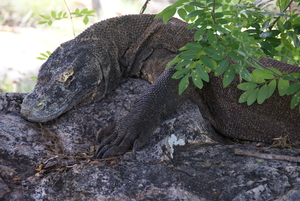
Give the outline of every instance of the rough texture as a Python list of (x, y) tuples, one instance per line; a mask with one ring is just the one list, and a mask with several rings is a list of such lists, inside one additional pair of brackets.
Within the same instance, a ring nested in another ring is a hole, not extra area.
[[(284, 161), (259, 159), (234, 155), (235, 148), (280, 155), (299, 157), (299, 149), (280, 150), (271, 148), (257, 148), (256, 143), (241, 145), (236, 144), (228, 145), (219, 143), (225, 141), (215, 130), (224, 135), (237, 138), (270, 142), (274, 136), (287, 135), (294, 144), (299, 143), (299, 115), (297, 111), (288, 109), (289, 98), (275, 97), (262, 106), (256, 105), (250, 107), (236, 103), (239, 92), (232, 86), (224, 90), (220, 86), (220, 78), (215, 78), (200, 91), (196, 91), (191, 85), (181, 97), (177, 93), (178, 80), (170, 79), (174, 69), (162, 72), (167, 62), (176, 55), (177, 49), (192, 39), (193, 31), (187, 31), (185, 23), (173, 19), (166, 25), (149, 15), (133, 15), (108, 20), (92, 26), (75, 39), (61, 45), (41, 68), (35, 90), (28, 94), (1, 94), (0, 99), (0, 177), (0, 199), (5, 200), (297, 200), (300, 195), (299, 167), (297, 163)], [(266, 66), (272, 63), (287, 71), (292, 71), (298, 68), (270, 59), (261, 59)], [(154, 83), (149, 87), (147, 82), (137, 79), (120, 79), (124, 77), (140, 77)], [(95, 149), (99, 158), (123, 154), (120, 158), (114, 157), (104, 160), (94, 158)], [(98, 133), (101, 144), (97, 145), (94, 134)], [(21, 117), (20, 112), (27, 120), (47, 123), (35, 123), (27, 121)], [(209, 122), (203, 120), (198, 108)], [(127, 152), (132, 146), (135, 153)], [(187, 100), (190, 96), (196, 103)], [(116, 128), (110, 125), (117, 121)], [(142, 150), (137, 149), (146, 143)]]
[[(203, 90), (198, 90), (191, 84), (182, 95), (178, 96), (178, 86), (179, 80), (171, 79), (173, 73), (172, 69), (164, 71), (166, 65), (178, 52), (178, 48), (193, 40), (194, 30), (187, 30), (187, 24), (173, 17), (166, 25), (162, 23), (161, 19), (154, 19), (152, 15), (130, 15), (110, 19), (97, 23), (89, 28), (73, 40), (67, 42), (58, 47), (41, 68), (38, 77), (37, 84), (32, 92), (26, 96), (22, 104), (21, 113), (23, 117), (31, 121), (44, 122), (54, 119), (75, 106), (79, 107), (85, 104), (102, 99), (107, 93), (115, 89), (122, 77), (140, 77), (154, 83), (139, 99), (129, 114), (124, 118), (117, 122), (116, 126), (99, 134), (100, 147), (97, 152), (97, 157), (104, 158), (114, 155), (122, 155), (132, 147), (137, 150), (146, 144), (151, 134), (158, 126), (162, 118), (169, 115), (190, 97), (194, 97), (205, 119), (209, 121), (217, 132), (222, 135), (233, 138), (271, 143), (276, 138), (288, 137), (291, 143), (296, 146), (300, 145), (299, 125), (300, 115), (296, 109), (289, 110), (291, 97), (275, 95), (262, 105), (254, 104), (250, 107), (236, 103), (242, 92), (235, 88), (239, 80), (237, 76), (233, 84), (226, 88), (222, 89), (221, 77), (215, 77), (211, 74), (211, 81), (205, 84)], [(259, 60), (265, 66), (273, 66), (284, 72), (300, 72), (299, 67), (286, 64), (272, 59), (264, 58)]]
[[(110, 159), (106, 161), (92, 158), (93, 150), (88, 149), (97, 146), (93, 133), (111, 121), (120, 119), (127, 115), (134, 103), (149, 85), (146, 81), (135, 79), (121, 80), (121, 84), (113, 93), (108, 95), (100, 102), (71, 110), (53, 121), (46, 123), (30, 123), (19, 116), (20, 107), (24, 94), (0, 94), (0, 114), (0, 200), (8, 201), (13, 200), (123, 200), (201, 200), (205, 201), (224, 200), (256, 200), (261, 201), (272, 200), (297, 200), (300, 196), (299, 163), (275, 160), (268, 160), (244, 156), (238, 156), (233, 153), (236, 148), (258, 152), (300, 157), (300, 151), (296, 149), (272, 149), (258, 148), (256, 143), (224, 145), (214, 141), (208, 126), (202, 118), (197, 105), (192, 102), (188, 101), (174, 113), (163, 120), (159, 127), (154, 131), (147, 144), (141, 150), (136, 152), (136, 160), (132, 156), (132, 152), (128, 152), (120, 158)], [(171, 146), (184, 143), (186, 146)]]

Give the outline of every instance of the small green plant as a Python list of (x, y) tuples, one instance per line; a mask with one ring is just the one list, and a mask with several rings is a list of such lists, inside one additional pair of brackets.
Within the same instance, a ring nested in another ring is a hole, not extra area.
[[(269, 12), (263, 9), (261, 5), (256, 5), (252, 2), (241, 0), (180, 0), (165, 9), (155, 17), (161, 17), (165, 23), (176, 13), (185, 21), (189, 23), (189, 29), (197, 29), (194, 36), (194, 42), (186, 45), (180, 50), (184, 50), (169, 63), (167, 67), (174, 65), (177, 71), (172, 77), (176, 79), (181, 79), (179, 86), (179, 92), (180, 94), (188, 87), (190, 78), (195, 85), (201, 89), (203, 86), (203, 82), (210, 82), (208, 73), (213, 72), (215, 76), (223, 76), (223, 87), (227, 87), (233, 80), (236, 74), (240, 76), (240, 81), (245, 80), (236, 87), (244, 91), (239, 100), (240, 104), (246, 102), (249, 106), (255, 102), (261, 104), (272, 95), (277, 87), (280, 96), (287, 95), (294, 95), (291, 101), (291, 108), (298, 106), (300, 102), (300, 73), (293, 73), (281, 72), (275, 68), (267, 68), (261, 65), (257, 60), (261, 57), (272, 57), (296, 65), (300, 65), (300, 56), (299, 58), (300, 46), (299, 38), (300, 32), (300, 18), (299, 14), (289, 9), (291, 4), (300, 0), (289, 0), (283, 1), (277, 0), (276, 3), (281, 12)], [(247, 68), (250, 65), (257, 68), (250, 73)]]
[(39, 57), (36, 58), (40, 60), (44, 60), (48, 59), (48, 58), (52, 53), (50, 51), (46, 51), (46, 53), (40, 53), (41, 56)]
[(92, 14), (96, 11), (92, 10), (88, 10), (87, 8), (80, 10), (78, 8), (73, 12), (68, 14), (67, 12), (59, 11), (61, 12), (53, 11), (52, 11), (50, 16), (40, 15), (44, 20), (39, 22), (38, 24), (47, 24), (50, 26), (52, 25), (54, 20), (69, 19), (67, 18), (78, 17), (83, 17), (83, 22), (86, 26), (87, 25), (89, 21), (89, 17), (94, 16), (94, 14)]
[[(52, 22), (56, 20), (66, 19), (70, 19), (71, 21), (73, 32), (74, 38), (75, 36), (75, 31), (73, 21), (73, 17), (83, 17), (83, 22), (86, 26), (87, 25), (89, 21), (89, 17), (93, 17), (95, 12), (94, 10), (89, 10), (86, 8), (85, 8), (81, 10), (77, 8), (74, 12), (70, 12), (70, 10), (66, 2), (64, 1), (65, 4), (68, 10), (68, 12), (61, 11), (57, 12), (58, 11), (51, 11), (51, 15), (50, 16), (42, 15), (40, 13), (40, 18), (41, 16), (44, 20), (41, 21), (37, 24), (46, 24), (50, 26), (54, 23)], [(37, 57), (37, 59), (42, 60), (46, 60), (51, 54), (51, 52), (50, 51), (46, 51), (46, 53), (40, 53), (41, 56)]]

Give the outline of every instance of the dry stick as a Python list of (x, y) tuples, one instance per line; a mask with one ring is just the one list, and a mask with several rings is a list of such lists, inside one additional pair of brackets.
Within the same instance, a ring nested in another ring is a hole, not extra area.
[(256, 152), (243, 150), (239, 149), (235, 149), (234, 152), (237, 155), (249, 156), (254, 157), (265, 159), (276, 160), (282, 160), (292, 162), (300, 162), (300, 158), (298, 157), (289, 156), (285, 155), (282, 155), (268, 154)]
[(140, 15), (141, 13), (142, 15), (147, 7), (147, 5), (150, 1), (151, 0), (146, 0), (143, 6), (140, 11)]
[(72, 16), (69, 8), (66, 2), (66, 0), (64, 0), (64, 2), (67, 8), (69, 16), (70, 16), (70, 18), (72, 26), (74, 38), (76, 37), (75, 32), (75, 30)]

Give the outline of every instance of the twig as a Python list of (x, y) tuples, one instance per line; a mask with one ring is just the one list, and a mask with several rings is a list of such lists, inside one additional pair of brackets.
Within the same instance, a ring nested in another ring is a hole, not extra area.
[(214, 21), (214, 24), (217, 24), (215, 17), (215, 10), (216, 2), (217, 1), (213, 0), (213, 8), (211, 13), (213, 21)]
[(249, 156), (254, 157), (265, 159), (274, 160), (282, 160), (292, 162), (300, 162), (300, 158), (298, 157), (289, 156), (285, 155), (282, 155), (268, 154), (256, 152), (243, 150), (239, 149), (235, 149), (234, 152), (237, 155)]
[[(278, 16), (274, 21), (269, 28), (269, 30), (272, 30), (273, 27), (277, 22), (280, 18), (282, 16)], [(290, 1), (283, 10), (283, 11), (280, 12), (285, 12), (290, 6), (293, 1), (294, 0), (290, 0)]]
[(64, 2), (67, 8), (70, 18), (72, 26), (73, 34), (75, 39), (75, 32), (73, 20), (70, 10), (66, 2), (66, 0), (64, 0)]
[(147, 7), (147, 5), (150, 1), (151, 0), (146, 0), (143, 6), (140, 11), (140, 15), (141, 13), (142, 15)]

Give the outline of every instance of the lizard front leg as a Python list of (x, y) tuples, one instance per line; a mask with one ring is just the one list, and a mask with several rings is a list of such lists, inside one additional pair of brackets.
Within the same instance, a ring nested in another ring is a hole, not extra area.
[(195, 88), (194, 85), (190, 85), (180, 96), (178, 93), (178, 87), (180, 80), (173, 79), (171, 78), (175, 71), (172, 67), (171, 69), (166, 70), (141, 97), (134, 106), (133, 110), (117, 124), (112, 134), (102, 140), (96, 154), (96, 158), (106, 158), (115, 155), (122, 155), (132, 147), (134, 151), (145, 145), (153, 131), (158, 127), (162, 118), (172, 113), (190, 97)]

